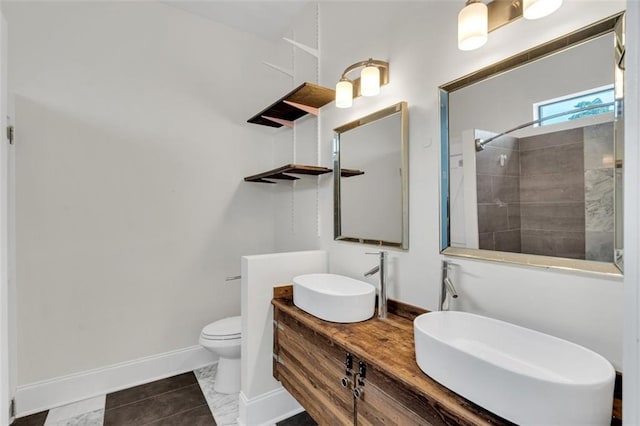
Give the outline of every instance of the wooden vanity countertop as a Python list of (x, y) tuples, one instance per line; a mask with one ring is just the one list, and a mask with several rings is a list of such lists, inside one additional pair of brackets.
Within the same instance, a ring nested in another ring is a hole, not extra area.
[[(364, 322), (345, 324), (328, 322), (317, 318), (294, 306), (286, 287), (280, 287), (281, 291), (276, 290), (272, 302), (274, 306), (320, 335), (331, 340), (341, 347), (367, 362), (370, 367), (374, 367), (412, 391), (435, 403), (441, 413), (446, 419), (448, 424), (475, 425), (511, 425), (512, 423), (463, 398), (431, 379), (418, 367), (415, 358), (413, 322), (408, 315), (389, 313), (387, 319), (382, 320), (375, 317)], [(493, 386), (490, 382), (487, 387)]]

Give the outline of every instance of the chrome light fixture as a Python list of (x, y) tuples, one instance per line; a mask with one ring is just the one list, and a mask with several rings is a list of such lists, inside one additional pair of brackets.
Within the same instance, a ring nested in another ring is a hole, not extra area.
[[(370, 58), (368, 60), (355, 63), (346, 68), (342, 74), (340, 81), (336, 85), (336, 107), (341, 108), (348, 108), (352, 106), (353, 102), (353, 98), (360, 96), (374, 96), (380, 93), (380, 87), (388, 83), (389, 65), (387, 62)], [(359, 77), (353, 80), (349, 79), (348, 74), (363, 67)]]
[(458, 48), (465, 51), (477, 49), (486, 43), (489, 33), (522, 17), (530, 20), (542, 18), (556, 11), (562, 4), (562, 0), (494, 0), (485, 4), (482, 0), (468, 0), (458, 16)]

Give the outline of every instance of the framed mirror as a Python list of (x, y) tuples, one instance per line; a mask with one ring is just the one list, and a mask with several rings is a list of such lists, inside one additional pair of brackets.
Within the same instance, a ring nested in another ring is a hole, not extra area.
[(393, 247), (407, 250), (409, 246), (408, 200), (408, 115), (406, 101), (394, 105), (343, 125), (334, 130), (334, 240)]
[(440, 87), (442, 149), (441, 168), (441, 251), (445, 254), (556, 268), (572, 269), (620, 275), (623, 264), (622, 218), (623, 135), (624, 15), (619, 14), (483, 69)]

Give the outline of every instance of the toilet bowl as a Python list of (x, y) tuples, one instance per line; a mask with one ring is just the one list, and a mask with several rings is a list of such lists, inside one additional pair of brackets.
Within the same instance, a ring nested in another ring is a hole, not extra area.
[(219, 393), (228, 394), (238, 393), (240, 390), (240, 365), (241, 343), (241, 316), (235, 316), (222, 319), (206, 325), (202, 330), (199, 340), (200, 345), (219, 356), (214, 386), (214, 390)]

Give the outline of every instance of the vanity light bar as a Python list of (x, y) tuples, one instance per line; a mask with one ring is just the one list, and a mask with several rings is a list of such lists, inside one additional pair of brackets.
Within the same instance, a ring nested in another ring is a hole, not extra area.
[(458, 16), (458, 49), (463, 50), (474, 50), (485, 44), (488, 38), (488, 33), (504, 26), (522, 17), (530, 20), (542, 18), (556, 11), (562, 4), (562, 0), (494, 0), (486, 4), (481, 0), (468, 0)]
[[(380, 87), (388, 83), (389, 79), (389, 66), (388, 62), (369, 58), (368, 60), (355, 63), (346, 68), (343, 72), (341, 78), (336, 85), (335, 95), (336, 107), (341, 108), (348, 108), (352, 106), (353, 102), (353, 98), (360, 96), (374, 96), (379, 93)], [(359, 78), (352, 80), (348, 78), (348, 74), (360, 68), (362, 68)]]

